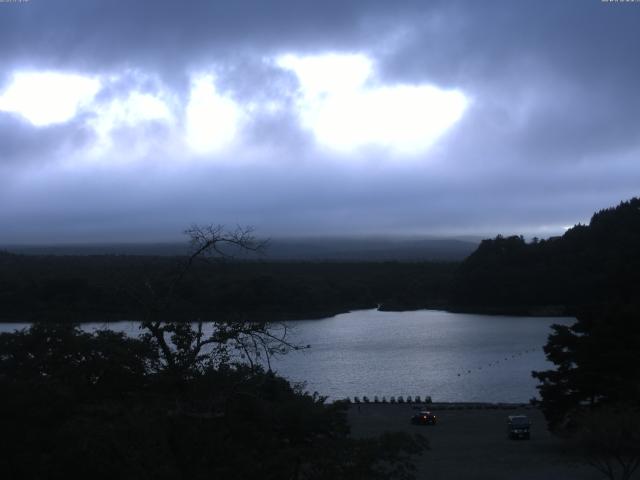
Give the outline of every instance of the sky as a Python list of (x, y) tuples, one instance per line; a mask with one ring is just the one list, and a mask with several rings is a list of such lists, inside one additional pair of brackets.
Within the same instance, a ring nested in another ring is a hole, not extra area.
[(244, 0), (222, 1), (0, 0), (0, 244), (174, 241), (192, 224), (250, 225), (262, 236), (485, 236), (519, 234), (542, 237), (561, 234), (567, 227), (588, 221), (593, 212), (637, 195), (640, 181), (640, 2), (591, 0), (498, 1)]

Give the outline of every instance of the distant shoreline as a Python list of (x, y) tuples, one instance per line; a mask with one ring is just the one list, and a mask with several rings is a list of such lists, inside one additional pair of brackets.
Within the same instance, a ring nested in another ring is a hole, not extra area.
[(504, 316), (541, 317), (550, 317), (573, 316), (572, 309), (562, 306), (553, 305), (547, 306), (526, 306), (508, 307), (486, 306), (477, 306), (473, 307), (465, 306), (437, 305), (421, 308), (406, 308), (382, 305), (378, 310), (392, 312), (400, 312), (420, 310), (441, 310), (449, 313), (453, 313), (481, 315)]
[[(532, 317), (546, 318), (553, 317), (574, 317), (571, 311), (563, 307), (552, 307), (546, 308), (542, 307), (520, 308), (513, 309), (496, 307), (497, 308), (479, 308), (453, 307), (447, 308), (440, 305), (435, 305), (415, 308), (387, 307), (381, 304), (379, 307), (373, 306), (368, 307), (321, 311), (315, 311), (306, 313), (294, 312), (260, 312), (256, 314), (247, 313), (246, 318), (251, 319), (258, 318), (266, 322), (291, 322), (326, 319), (358, 310), (375, 310), (383, 312), (413, 312), (425, 310), (434, 311), (442, 311), (455, 314), (463, 314), (497, 316)], [(126, 319), (121, 316), (98, 314), (88, 320), (69, 320), (63, 321), (28, 318), (0, 318), (0, 324), (9, 324), (13, 323), (28, 324), (41, 321), (55, 323), (76, 323), (80, 324), (97, 323), (139, 322), (143, 320), (132, 316)], [(230, 314), (229, 312), (212, 312), (209, 317), (212, 321)]]

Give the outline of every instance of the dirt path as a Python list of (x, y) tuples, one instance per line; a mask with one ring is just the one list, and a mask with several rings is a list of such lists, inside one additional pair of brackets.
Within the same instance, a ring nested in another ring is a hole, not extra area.
[[(348, 413), (354, 436), (366, 436), (377, 435), (385, 431), (421, 432), (430, 440), (431, 449), (416, 460), (419, 479), (441, 480), (500, 480), (504, 479), (543, 480), (599, 480), (603, 477), (593, 468), (579, 463), (579, 459), (571, 454), (566, 444), (548, 432), (541, 412), (536, 409), (524, 408), (506, 410), (500, 409), (472, 409), (440, 410), (432, 409), (439, 419), (436, 426), (416, 426), (410, 424), (410, 418), (416, 411), (412, 405), (388, 405), (365, 404), (352, 406)], [(517, 414), (526, 414), (532, 419), (531, 440), (509, 440), (506, 435), (506, 416)]]

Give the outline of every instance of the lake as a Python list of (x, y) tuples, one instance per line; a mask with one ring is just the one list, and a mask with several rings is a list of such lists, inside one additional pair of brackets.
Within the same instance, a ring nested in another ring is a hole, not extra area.
[[(548, 369), (553, 366), (546, 360), (542, 349), (554, 323), (567, 325), (574, 322), (573, 318), (520, 317), (462, 314), (431, 310), (403, 312), (383, 312), (375, 310), (360, 310), (320, 320), (303, 320), (287, 323), (290, 329), (290, 339), (301, 345), (309, 344), (311, 348), (293, 352), (275, 359), (272, 363), (274, 370), (295, 382), (307, 381), (307, 391), (316, 391), (333, 399), (357, 396), (379, 397), (429, 395), (436, 401), (525, 402), (537, 395), (536, 380), (531, 377), (531, 371)], [(136, 334), (138, 330), (136, 322), (109, 323), (110, 328)], [(10, 331), (28, 326), (24, 324), (0, 324), (0, 331)], [(100, 328), (106, 325), (91, 323), (83, 325), (88, 329)]]

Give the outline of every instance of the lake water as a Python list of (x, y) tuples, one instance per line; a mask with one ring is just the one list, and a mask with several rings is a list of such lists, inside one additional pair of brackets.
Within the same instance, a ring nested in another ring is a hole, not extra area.
[[(379, 397), (429, 395), (436, 401), (525, 402), (537, 395), (536, 380), (531, 377), (531, 371), (548, 369), (552, 367), (546, 360), (542, 349), (553, 323), (572, 324), (573, 318), (539, 318), (460, 314), (429, 310), (405, 312), (382, 312), (375, 310), (362, 310), (339, 315), (326, 319), (289, 322), (291, 340), (302, 345), (310, 344), (311, 348), (293, 352), (275, 359), (272, 363), (273, 369), (294, 382), (306, 381), (308, 391), (316, 391), (333, 399), (357, 396)], [(108, 324), (112, 329), (138, 334), (137, 322), (119, 322)], [(9, 331), (23, 327), (27, 324), (0, 324), (0, 331)], [(84, 329), (103, 328), (106, 324), (85, 324)]]

